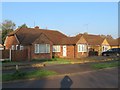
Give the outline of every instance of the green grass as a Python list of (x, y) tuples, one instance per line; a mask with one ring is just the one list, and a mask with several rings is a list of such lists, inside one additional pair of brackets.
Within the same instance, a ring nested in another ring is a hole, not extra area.
[(57, 75), (57, 73), (53, 71), (43, 70), (36, 70), (34, 71), (26, 72), (18, 71), (14, 72), (16, 73), (8, 74), (3, 74), (2, 76), (2, 80), (5, 81), (17, 80), (21, 79), (25, 79), (36, 78), (40, 78), (53, 75)]
[(92, 64), (91, 67), (94, 69), (101, 69), (105, 68), (116, 67), (120, 66), (120, 62), (114, 61), (116, 62), (103, 63)]
[(46, 64), (70, 64), (71, 60), (67, 59), (59, 58), (53, 58), (51, 59), (33, 59), (32, 62), (42, 62)]
[(54, 58), (50, 60), (49, 60), (43, 63), (48, 64), (70, 64), (71, 62), (72, 61), (68, 59), (58, 58)]

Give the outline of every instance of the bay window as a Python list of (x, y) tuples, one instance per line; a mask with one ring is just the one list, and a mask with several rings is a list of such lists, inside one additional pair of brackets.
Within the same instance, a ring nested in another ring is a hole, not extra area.
[(35, 53), (50, 53), (50, 45), (48, 44), (35, 44)]

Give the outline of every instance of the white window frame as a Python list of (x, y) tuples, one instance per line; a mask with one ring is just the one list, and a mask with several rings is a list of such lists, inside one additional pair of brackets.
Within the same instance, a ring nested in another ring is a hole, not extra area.
[(53, 52), (60, 52), (61, 50), (60, 45), (53, 45)]
[(78, 52), (87, 52), (87, 45), (85, 44), (78, 44)]
[(46, 53), (50, 53), (50, 44), (46, 44)]
[(20, 45), (20, 50), (23, 50), (24, 48), (24, 46)]
[[(50, 53), (50, 44), (35, 44), (35, 53)], [(42, 47), (43, 46), (45, 47)], [(43, 51), (42, 52), (42, 50), (43, 50)]]
[(11, 47), (11, 50), (15, 50), (15, 46), (13, 44)]
[(39, 53), (39, 44), (35, 44), (35, 53)]
[[(103, 45), (102, 48), (102, 52), (107, 51), (109, 48), (109, 46), (105, 45)], [(104, 49), (103, 50), (103, 48), (104, 48)]]
[(16, 50), (18, 50), (18, 45), (16, 45)]

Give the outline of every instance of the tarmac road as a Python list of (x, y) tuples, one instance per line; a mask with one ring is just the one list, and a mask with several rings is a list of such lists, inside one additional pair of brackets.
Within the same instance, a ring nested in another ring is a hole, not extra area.
[(70, 75), (69, 73), (66, 77), (66, 75), (57, 76), (55, 77), (45, 78), (37, 80), (31, 80), (17, 81), (13, 82), (3, 83), (3, 88), (59, 88), (63, 87), (72, 88), (118, 88), (118, 68), (111, 68), (109, 69), (105, 69), (96, 71), (92, 71), (78, 72), (75, 73)]

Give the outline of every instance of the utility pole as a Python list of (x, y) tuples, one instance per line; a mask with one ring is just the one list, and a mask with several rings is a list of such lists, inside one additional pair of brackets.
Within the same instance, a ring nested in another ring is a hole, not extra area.
[(35, 20), (34, 22), (34, 28), (35, 26)]

